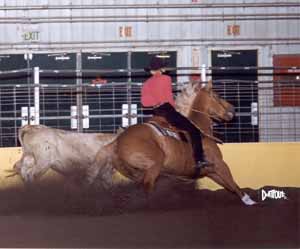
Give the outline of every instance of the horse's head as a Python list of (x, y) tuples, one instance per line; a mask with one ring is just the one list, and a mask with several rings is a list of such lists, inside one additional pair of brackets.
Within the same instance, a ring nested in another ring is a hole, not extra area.
[(224, 99), (220, 98), (220, 97), (217, 93), (213, 91), (211, 81), (210, 81), (204, 86), (197, 85), (197, 94), (193, 102), (192, 107), (190, 111), (193, 112), (197, 112), (205, 114), (211, 118), (217, 121), (229, 121), (233, 118), (235, 113), (234, 106), (232, 105)]

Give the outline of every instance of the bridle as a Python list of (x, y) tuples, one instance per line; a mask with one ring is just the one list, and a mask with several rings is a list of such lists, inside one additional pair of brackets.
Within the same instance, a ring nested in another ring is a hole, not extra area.
[[(220, 120), (220, 118), (216, 118), (216, 116), (214, 115), (212, 115), (208, 113), (198, 110), (194, 108), (189, 109), (194, 112), (200, 113), (210, 118), (211, 119), (215, 119)], [(225, 106), (224, 105), (219, 98), (217, 98), (211, 94), (211, 98), (212, 97), (226, 110)]]

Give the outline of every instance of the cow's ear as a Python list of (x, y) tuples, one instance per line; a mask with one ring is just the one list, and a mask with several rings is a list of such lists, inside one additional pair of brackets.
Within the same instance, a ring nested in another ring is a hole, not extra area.
[(125, 129), (123, 127), (119, 127), (117, 130), (117, 135), (120, 135)]

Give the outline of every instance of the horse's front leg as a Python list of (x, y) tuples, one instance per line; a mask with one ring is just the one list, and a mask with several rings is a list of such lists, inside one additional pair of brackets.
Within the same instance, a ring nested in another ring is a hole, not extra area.
[(226, 189), (236, 194), (237, 194), (244, 204), (249, 205), (253, 205), (257, 203), (251, 199), (250, 196), (243, 192), (242, 192), (240, 188), (233, 178), (233, 177), (229, 168), (226, 163), (222, 160), (215, 162), (213, 166), (206, 169), (207, 173), (207, 176)]

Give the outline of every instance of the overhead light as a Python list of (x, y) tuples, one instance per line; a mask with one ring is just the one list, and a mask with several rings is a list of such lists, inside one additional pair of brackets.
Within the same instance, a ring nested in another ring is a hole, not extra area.
[(88, 56), (88, 60), (100, 60), (104, 57), (101, 56)]
[(155, 57), (162, 58), (169, 58), (172, 56), (166, 51), (151, 51), (147, 53), (150, 55), (155, 55)]
[(68, 56), (59, 56), (55, 57), (55, 60), (60, 60), (61, 61), (68, 60), (71, 58)]
[(220, 58), (227, 58), (232, 57), (232, 54), (224, 53), (222, 54), (218, 54), (217, 57)]
[(91, 52), (91, 54), (90, 52), (91, 56), (103, 56), (101, 57), (106, 56), (111, 56), (111, 53), (101, 52)]
[(64, 56), (67, 54), (65, 53), (51, 53), (46, 56), (51, 57), (55, 57), (60, 56)]
[(168, 54), (158, 54), (160, 55), (156, 55), (156, 57), (161, 58), (170, 58), (170, 55)]

